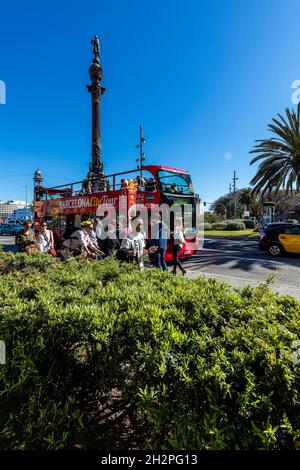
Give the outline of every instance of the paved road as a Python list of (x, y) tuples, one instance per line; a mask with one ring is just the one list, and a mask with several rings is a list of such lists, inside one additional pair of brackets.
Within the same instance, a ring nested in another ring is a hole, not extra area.
[(191, 277), (202, 275), (206, 277), (213, 277), (237, 287), (242, 287), (246, 285), (256, 286), (267, 279), (271, 275), (275, 275), (274, 283), (270, 287), (280, 294), (289, 294), (300, 299), (300, 257), (283, 256), (275, 259), (259, 249), (257, 241), (241, 241), (206, 239), (203, 248), (199, 250), (198, 254), (186, 261), (184, 264)]
[[(285, 256), (275, 259), (258, 249), (258, 241), (241, 241), (206, 239), (204, 245), (195, 256), (184, 262), (184, 266), (188, 270), (190, 278), (200, 275), (207, 277), (213, 277), (228, 283), (236, 287), (242, 287), (246, 285), (256, 286), (267, 279), (269, 275), (275, 275), (274, 283), (270, 287), (280, 294), (290, 294), (300, 300), (300, 257), (293, 257)], [(4, 251), (13, 249), (14, 237), (0, 236), (0, 244), (4, 245)]]

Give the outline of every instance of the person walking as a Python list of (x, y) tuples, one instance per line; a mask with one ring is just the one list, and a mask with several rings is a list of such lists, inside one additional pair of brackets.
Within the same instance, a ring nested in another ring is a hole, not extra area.
[(52, 230), (47, 229), (47, 223), (48, 222), (44, 221), (40, 224), (40, 229), (37, 235), (37, 240), (38, 250), (43, 253), (48, 253), (53, 255), (51, 256), (55, 256), (54, 241), (53, 233)]
[(151, 245), (157, 245), (157, 250), (154, 257), (155, 262), (155, 266), (161, 270), (168, 271), (167, 265), (165, 261), (165, 257), (167, 246), (167, 242), (169, 233), (169, 229), (166, 223), (162, 221), (162, 215), (160, 212), (154, 219), (153, 224), (151, 228)]
[(173, 263), (174, 261), (173, 270), (172, 272), (175, 276), (177, 272), (177, 265), (181, 271), (184, 276), (187, 272), (183, 267), (180, 261), (179, 260), (179, 254), (185, 242), (185, 238), (184, 237), (182, 224), (180, 220), (176, 220), (175, 222), (173, 238)]

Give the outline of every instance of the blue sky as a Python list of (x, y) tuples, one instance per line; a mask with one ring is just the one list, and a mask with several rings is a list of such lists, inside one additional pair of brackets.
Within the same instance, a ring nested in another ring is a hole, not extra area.
[(291, 105), (291, 82), (300, 78), (300, 2), (296, 0), (184, 0), (162, 0), (58, 1), (18, 1), (1, 3), (0, 80), (5, 81), (7, 89), (6, 104), (0, 106), (0, 199), (25, 199), (25, 184), (32, 188), (32, 175), (37, 166), (44, 172), (48, 186), (84, 178), (90, 156), (90, 97), (85, 86), (89, 83), (88, 70), (92, 57), (90, 39), (97, 33), (101, 41), (101, 60), (104, 73), (102, 84), (107, 90), (102, 100), (102, 143), (105, 168), (107, 173), (129, 169), (134, 166), (140, 122), (144, 127), (147, 162), (168, 165), (190, 170), (196, 190), (204, 200), (212, 201), (226, 192), (235, 169), (239, 178), (238, 187), (246, 186), (256, 169), (249, 166), (249, 152), (255, 139), (268, 135), (266, 128), (272, 117)]

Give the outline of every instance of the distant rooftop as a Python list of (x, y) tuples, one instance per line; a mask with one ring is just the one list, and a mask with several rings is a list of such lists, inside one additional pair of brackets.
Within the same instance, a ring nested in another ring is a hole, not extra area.
[(24, 206), (26, 205), (26, 201), (15, 200), (1, 201), (0, 199), (0, 204), (4, 204), (19, 205), (24, 205)]

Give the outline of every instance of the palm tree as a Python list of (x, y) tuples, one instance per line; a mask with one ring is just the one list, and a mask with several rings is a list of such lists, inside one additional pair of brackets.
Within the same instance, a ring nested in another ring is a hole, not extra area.
[(231, 200), (229, 196), (227, 195), (223, 196), (222, 196), (215, 201), (212, 205), (212, 209), (215, 214), (219, 214), (221, 217), (224, 216), (226, 217), (230, 212), (231, 206)]
[(239, 196), (239, 203), (245, 207), (248, 212), (250, 210), (250, 206), (253, 201), (255, 197), (253, 193), (251, 188), (245, 188), (241, 190)]
[(268, 124), (268, 128), (275, 136), (265, 140), (257, 140), (258, 143), (250, 153), (254, 153), (259, 154), (251, 160), (251, 165), (256, 162), (262, 160), (256, 174), (253, 178), (250, 183), (253, 187), (254, 192), (261, 192), (262, 196), (267, 193), (272, 191), (276, 194), (281, 187), (287, 191), (292, 191), (294, 182), (298, 192), (300, 185), (300, 102), (296, 112), (287, 108), (285, 117), (278, 114), (279, 119), (272, 118), (273, 124)]

